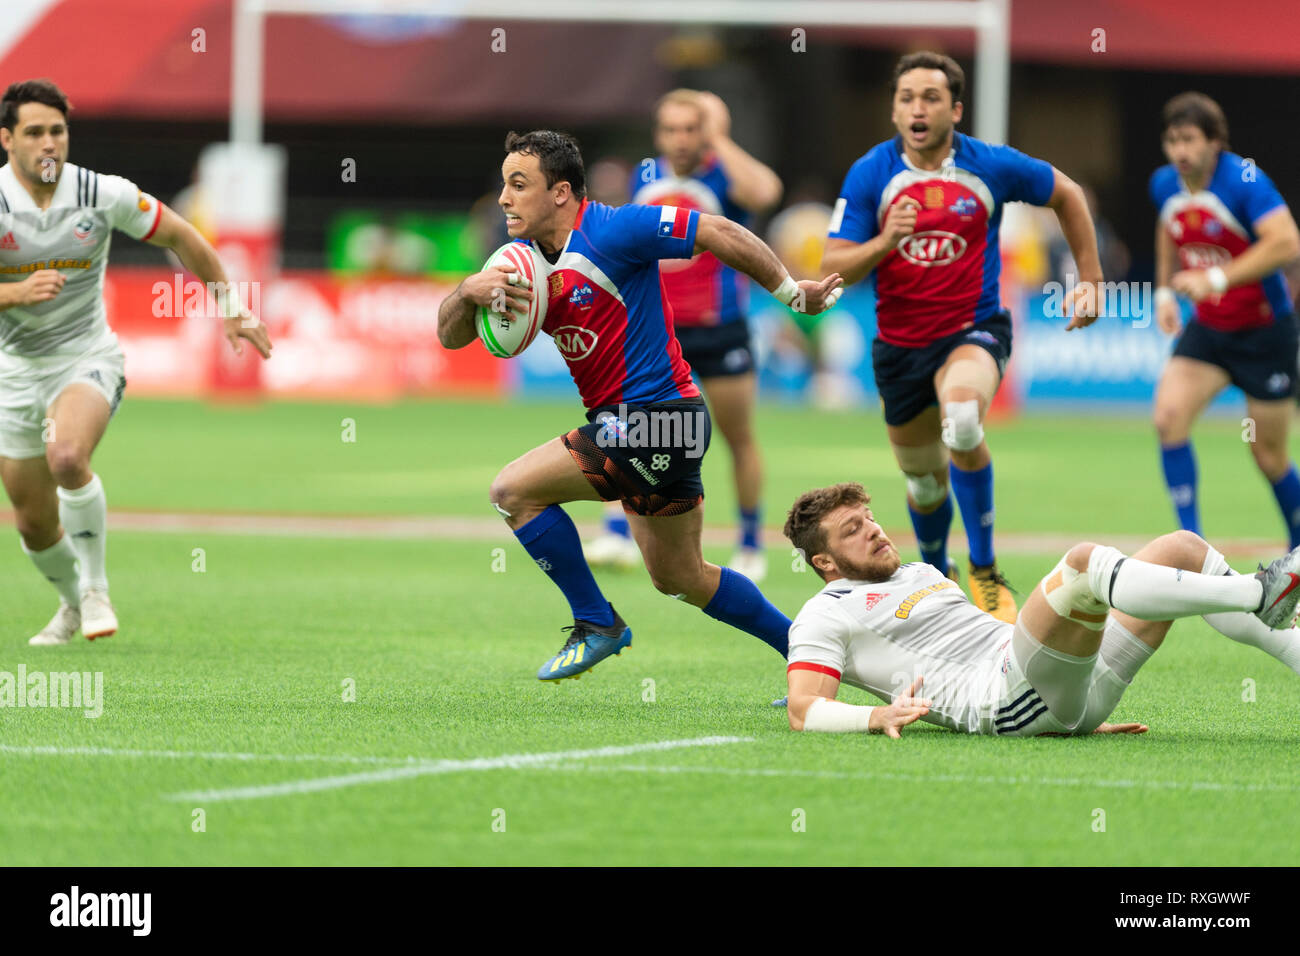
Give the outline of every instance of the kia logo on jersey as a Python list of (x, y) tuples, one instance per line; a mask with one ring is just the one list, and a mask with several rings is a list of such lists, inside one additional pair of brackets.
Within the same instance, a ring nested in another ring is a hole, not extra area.
[(552, 334), (555, 343), (562, 356), (568, 361), (579, 361), (589, 356), (597, 343), (598, 337), (592, 330), (570, 325), (557, 328)]
[(1190, 243), (1179, 247), (1179, 255), (1185, 267), (1191, 269), (1206, 269), (1216, 266), (1223, 266), (1230, 262), (1231, 256), (1226, 249), (1216, 245), (1201, 243)]
[(960, 258), (965, 251), (967, 246), (965, 239), (953, 233), (937, 230), (916, 233), (903, 239), (897, 247), (899, 254), (910, 263), (923, 267), (930, 267), (950, 264)]

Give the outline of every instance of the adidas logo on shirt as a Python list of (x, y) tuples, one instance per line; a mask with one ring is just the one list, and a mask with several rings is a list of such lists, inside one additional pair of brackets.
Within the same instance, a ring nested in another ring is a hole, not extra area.
[(16, 251), (20, 248), (12, 232), (8, 231), (0, 240), (0, 250)]

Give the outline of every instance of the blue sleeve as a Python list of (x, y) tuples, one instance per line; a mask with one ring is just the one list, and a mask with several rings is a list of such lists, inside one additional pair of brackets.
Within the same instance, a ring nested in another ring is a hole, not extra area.
[(1284, 207), (1286, 203), (1269, 176), (1256, 166), (1251, 164), (1242, 168), (1242, 181), (1237, 193), (1246, 212), (1246, 222), (1252, 226), (1265, 216), (1280, 207)]
[(690, 258), (694, 255), (695, 236), (700, 213), (683, 207), (628, 204), (615, 208), (607, 223), (599, 244), (608, 252), (633, 262), (653, 262), (661, 259)]
[(1162, 207), (1163, 203), (1159, 181), (1161, 169), (1159, 168), (1152, 173), (1148, 185), (1149, 196), (1152, 202), (1158, 210)]
[(1050, 163), (1029, 156), (1009, 146), (995, 145), (990, 147), (1006, 191), (1002, 202), (1021, 201), (1040, 206), (1047, 205), (1055, 188), (1055, 173)]
[(880, 191), (872, 189), (866, 163), (861, 160), (852, 166), (846, 176), (832, 215), (828, 233), (828, 239), (843, 239), (855, 242), (865, 242), (878, 234), (877, 209)]

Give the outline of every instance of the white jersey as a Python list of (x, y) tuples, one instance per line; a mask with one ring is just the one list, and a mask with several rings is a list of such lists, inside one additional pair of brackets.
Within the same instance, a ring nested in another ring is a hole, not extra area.
[(917, 675), (925, 678), (920, 695), (933, 700), (929, 714), (921, 720), (969, 733), (991, 733), (1001, 699), (1009, 656), (1013, 625), (995, 619), (970, 603), (958, 585), (928, 563), (903, 564), (886, 582), (865, 582), (840, 579), (829, 583), (802, 607), (789, 632), (789, 668), (818, 670), (887, 701), (907, 688)]
[(161, 204), (122, 177), (99, 174), (65, 162), (49, 208), (41, 211), (8, 164), (0, 168), (0, 281), (17, 282), (42, 269), (57, 269), (67, 277), (64, 287), (51, 301), (0, 310), (0, 365), (8, 361), (82, 354), (116, 341), (106, 321), (103, 293), (104, 279), (113, 228), (139, 239), (146, 239), (156, 230), (161, 214)]

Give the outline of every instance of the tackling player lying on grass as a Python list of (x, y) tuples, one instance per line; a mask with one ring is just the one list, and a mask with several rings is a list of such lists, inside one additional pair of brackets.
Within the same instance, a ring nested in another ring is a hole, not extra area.
[[(493, 482), (488, 496), (527, 552), (567, 598), (575, 620), (563, 648), (537, 672), (541, 681), (575, 677), (631, 643), (631, 630), (601, 593), (585, 560), (575, 526), (560, 504), (577, 500), (621, 501), (654, 587), (702, 609), (709, 615), (759, 638), (785, 656), (789, 621), (743, 574), (705, 562), (701, 548), (703, 486), (699, 469), (711, 429), (708, 412), (674, 335), (658, 271), (660, 258), (687, 258), (707, 250), (724, 263), (747, 274), (788, 304), (798, 302), (813, 315), (830, 307), (839, 296), (840, 276), (796, 283), (774, 253), (749, 230), (723, 217), (678, 207), (629, 204), (617, 208), (586, 200), (585, 171), (577, 142), (563, 132), (537, 131), (507, 136), (499, 201), (511, 238), (529, 241), (551, 265), (545, 284), (534, 290), (514, 282), (513, 269), (498, 266), (468, 277), (440, 306), (438, 333), (444, 348), (461, 349), (476, 339), (474, 317), (479, 307), (493, 308), (502, 293), (525, 308), (535, 292), (549, 296), (544, 331), (556, 337), (587, 411), (587, 423), (540, 445), (504, 467)], [(659, 415), (693, 423), (694, 441), (686, 441), (684, 431), (628, 426), (634, 415), (639, 422)]]
[[(1141, 667), (1162, 643), (1174, 619), (1198, 615), (1229, 639), (1260, 648), (1300, 674), (1300, 632), (1292, 627), (1300, 591), (1300, 548), (1292, 551), (1254, 575), (1237, 575), (1219, 552), (1193, 532), (1178, 531), (1153, 540), (1129, 558), (1112, 547), (1087, 542), (1074, 545), (1027, 599), (1014, 624), (996, 620), (968, 602), (954, 583), (928, 563), (901, 564), (897, 551), (874, 517), (862, 484), (846, 483), (806, 492), (793, 504), (784, 532), (827, 584), (797, 615), (789, 634), (789, 723), (794, 730), (899, 734), (901, 728), (919, 719), (965, 733), (1010, 736), (1146, 732), (1145, 725), (1104, 723)], [(893, 703), (871, 708), (836, 701), (841, 681)]]

